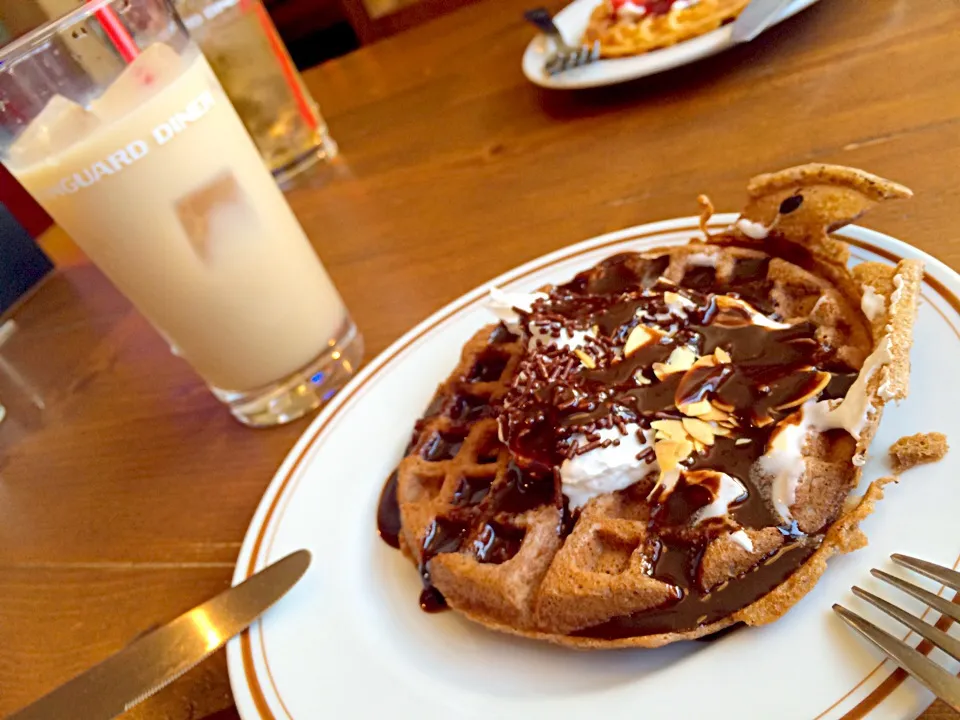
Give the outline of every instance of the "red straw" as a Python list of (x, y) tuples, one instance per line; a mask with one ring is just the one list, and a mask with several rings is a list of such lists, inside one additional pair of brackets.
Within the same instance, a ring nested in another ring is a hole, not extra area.
[(241, 0), (241, 12), (247, 12), (252, 9), (256, 12), (261, 25), (273, 53), (277, 59), (283, 74), (292, 92), (302, 118), (312, 130), (317, 130), (319, 126), (313, 107), (305, 95), (297, 75), (296, 69), (292, 64), (267, 12), (262, 3), (251, 0)]
[(132, 37), (110, 6), (106, 5), (95, 13), (106, 35), (126, 62), (130, 64), (139, 54), (139, 50)]

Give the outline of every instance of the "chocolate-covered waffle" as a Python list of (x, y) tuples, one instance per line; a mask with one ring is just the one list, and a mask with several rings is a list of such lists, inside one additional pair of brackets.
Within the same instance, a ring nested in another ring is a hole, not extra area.
[(380, 532), (416, 563), (424, 583), (423, 609), (449, 607), (491, 628), (580, 647), (652, 646), (708, 635), (740, 621), (755, 626), (778, 618), (813, 586), (830, 556), (865, 544), (857, 525), (881, 495), (882, 480), (872, 484), (862, 497), (850, 497), (885, 402), (905, 398), (909, 371), (908, 352), (922, 269), (914, 260), (892, 266), (868, 262), (847, 270), (848, 246), (827, 234), (881, 200), (908, 197), (908, 189), (860, 171), (834, 166), (808, 165), (754, 178), (748, 186), (749, 202), (735, 225), (713, 234), (703, 222), (703, 237), (683, 245), (612, 256), (564, 284), (531, 294), (492, 293), (492, 302), (508, 322), (483, 328), (465, 345), (459, 365), (439, 389), (380, 500)]

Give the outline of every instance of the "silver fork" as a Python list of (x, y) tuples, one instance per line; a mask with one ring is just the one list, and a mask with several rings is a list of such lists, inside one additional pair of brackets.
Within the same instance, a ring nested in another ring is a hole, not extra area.
[[(833, 609), (848, 625), (872, 642), (902, 668), (953, 708), (960, 711), (960, 680), (922, 653), (839, 604), (834, 604)], [(885, 600), (854, 585), (852, 590), (855, 595), (867, 601), (905, 625), (920, 636), (956, 659), (960, 661), (960, 641), (941, 630)], [(880, 570), (872, 569), (871, 574), (920, 600), (944, 616), (960, 622), (960, 605)], [(897, 564), (931, 578), (956, 591), (960, 591), (960, 573), (926, 561), (894, 553), (890, 558)]]
[(600, 42), (596, 41), (592, 46), (583, 46), (575, 47), (568, 44), (563, 37), (549, 12), (544, 8), (536, 8), (524, 12), (524, 18), (553, 40), (556, 52), (547, 59), (545, 66), (546, 74), (554, 75), (571, 68), (583, 66), (593, 62), (598, 59), (600, 52)]

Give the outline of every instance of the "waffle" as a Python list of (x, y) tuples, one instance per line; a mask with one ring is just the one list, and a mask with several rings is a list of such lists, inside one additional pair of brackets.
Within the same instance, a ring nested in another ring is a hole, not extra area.
[(861, 497), (850, 497), (885, 403), (906, 397), (912, 324), (923, 270), (918, 262), (865, 263), (847, 271), (848, 247), (828, 234), (880, 201), (910, 196), (904, 187), (848, 167), (808, 165), (754, 178), (748, 186), (748, 202), (737, 223), (721, 232), (708, 232), (709, 201), (703, 197), (702, 237), (683, 245), (613, 256), (557, 287), (548, 287), (513, 309), (516, 323), (485, 326), (464, 346), (460, 361), (416, 425), (410, 445), (381, 497), (380, 532), (418, 567), (424, 584), (421, 605), (426, 611), (449, 607), (490, 628), (580, 648), (649, 647), (710, 635), (737, 623), (761, 625), (779, 618), (813, 586), (832, 554), (854, 550), (867, 542), (856, 526), (871, 510), (888, 479), (876, 480)]
[(634, 4), (648, 11), (641, 17), (626, 16), (619, 8), (623, 3), (618, 0), (605, 0), (592, 12), (582, 42), (590, 45), (599, 40), (601, 57), (614, 58), (631, 56), (666, 47), (705, 34), (736, 18), (750, 0), (699, 0), (691, 4), (658, 0), (647, 2), (636, 0)]

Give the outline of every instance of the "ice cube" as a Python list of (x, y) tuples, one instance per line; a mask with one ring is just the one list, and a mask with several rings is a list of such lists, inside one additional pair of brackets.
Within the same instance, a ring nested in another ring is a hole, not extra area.
[(224, 172), (176, 201), (175, 211), (187, 237), (199, 257), (206, 263), (214, 262), (214, 254), (232, 251), (228, 245), (237, 242), (258, 226), (257, 216), (252, 211), (245, 193), (231, 172)]
[(164, 43), (156, 43), (145, 50), (130, 64), (124, 70), (92, 105), (92, 109), (102, 120), (107, 121), (122, 117), (141, 105), (160, 89), (179, 76), (183, 68), (183, 62), (177, 52)]
[(97, 117), (80, 105), (60, 95), (55, 95), (20, 135), (9, 150), (9, 162), (15, 169), (32, 165), (59, 153), (88, 135), (100, 124)]

